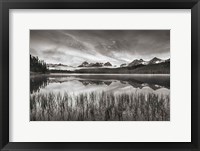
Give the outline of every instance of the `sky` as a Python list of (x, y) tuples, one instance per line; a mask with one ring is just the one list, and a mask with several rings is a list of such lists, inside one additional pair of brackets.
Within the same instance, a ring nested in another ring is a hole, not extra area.
[(124, 63), (129, 63), (136, 59), (142, 59), (147, 61), (155, 57), (166, 59), (170, 58), (170, 30), (30, 30), (30, 54), (39, 57), (39, 59), (43, 60), (47, 63), (51, 63), (55, 64), (60, 63), (67, 65), (73, 66), (77, 66), (86, 61), (89, 63), (103, 62), (101, 63), (109, 62), (113, 65), (117, 65), (118, 66)]

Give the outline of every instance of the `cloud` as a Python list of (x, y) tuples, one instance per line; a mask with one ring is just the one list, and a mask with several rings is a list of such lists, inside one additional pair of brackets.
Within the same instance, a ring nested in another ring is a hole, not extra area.
[(108, 61), (114, 64), (120, 65), (121, 63), (128, 62), (133, 61), (131, 60), (142, 58), (147, 60), (153, 57), (159, 57), (164, 59), (169, 58), (170, 54), (170, 30), (30, 30), (30, 53), (39, 57), (50, 63), (56, 63), (60, 62), (64, 64), (73, 65), (80, 65), (83, 61), (94, 62), (106, 62)]

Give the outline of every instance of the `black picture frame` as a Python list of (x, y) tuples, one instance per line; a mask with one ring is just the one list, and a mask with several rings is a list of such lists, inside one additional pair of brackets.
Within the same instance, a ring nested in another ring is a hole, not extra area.
[[(0, 148), (5, 151), (12, 150), (59, 150), (130, 150), (171, 150), (181, 151), (183, 150), (187, 151), (191, 150), (196, 151), (200, 150), (200, 101), (199, 103), (200, 93), (198, 93), (200, 86), (200, 18), (200, 4), (199, 0), (56, 0), (0, 0), (0, 46), (0, 134)], [(136, 142), (131, 143), (125, 142), (121, 143), (113, 142), (89, 142), (85, 143), (81, 142), (53, 142), (49, 143), (45, 142), (33, 142), (35, 143), (27, 142), (9, 142), (9, 74), (9, 9), (191, 9), (191, 43), (192, 63), (191, 70), (192, 68), (191, 77), (192, 77), (191, 82), (192, 105), (191, 112), (192, 110), (191, 135), (192, 137), (191, 142)]]

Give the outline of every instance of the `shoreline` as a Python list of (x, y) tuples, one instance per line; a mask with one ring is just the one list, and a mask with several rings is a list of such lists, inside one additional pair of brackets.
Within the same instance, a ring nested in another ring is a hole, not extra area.
[(129, 73), (131, 74), (123, 73), (114, 73), (112, 74), (108, 73), (110, 74), (106, 73), (42, 73), (30, 72), (30, 76), (63, 76), (67, 75), (66, 76), (70, 75), (74, 76), (78, 75), (76, 76), (81, 75), (89, 75), (87, 76), (94, 75), (100, 75), (104, 76), (105, 74), (105, 76), (118, 75), (128, 76), (132, 75), (135, 76), (133, 75), (138, 76), (170, 76), (170, 74), (153, 74), (137, 73)]
[(139, 73), (135, 74), (137, 73), (129, 73), (131, 74), (123, 73), (115, 73), (111, 74), (105, 73), (51, 73), (48, 75), (150, 75), (148, 76), (153, 75), (161, 75), (166, 76), (164, 75), (169, 76), (171, 75), (169, 74), (151, 74)]

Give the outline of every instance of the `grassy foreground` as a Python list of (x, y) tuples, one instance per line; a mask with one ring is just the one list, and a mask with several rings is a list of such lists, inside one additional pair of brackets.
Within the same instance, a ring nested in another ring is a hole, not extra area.
[(30, 120), (33, 121), (170, 121), (170, 100), (169, 96), (159, 96), (155, 94), (150, 94), (146, 95), (139, 93), (116, 94), (104, 92), (92, 92), (90, 93), (79, 94), (78, 96), (73, 96), (66, 93), (64, 95), (52, 93), (44, 94), (32, 94), (30, 97)]

